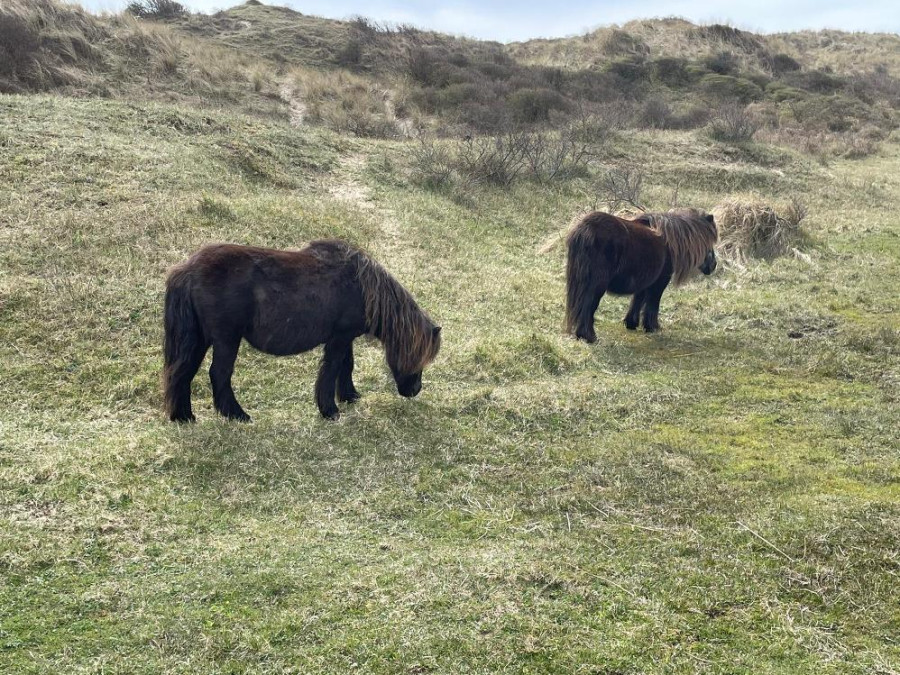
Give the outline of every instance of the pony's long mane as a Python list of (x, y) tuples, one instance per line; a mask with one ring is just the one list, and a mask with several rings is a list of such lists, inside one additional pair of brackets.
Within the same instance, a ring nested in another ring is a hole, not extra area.
[(716, 224), (706, 219), (707, 214), (703, 210), (683, 208), (685, 209), (674, 209), (664, 213), (652, 213), (646, 214), (649, 219), (650, 227), (655, 230), (664, 238), (669, 249), (673, 265), (674, 284), (679, 285), (685, 283), (702, 263), (708, 251), (713, 248), (718, 238)]
[(412, 374), (420, 371), (435, 358), (440, 346), (440, 337), (434, 333), (435, 325), (425, 312), (421, 310), (410, 293), (376, 261), (362, 251), (353, 250), (350, 257), (356, 262), (358, 278), (364, 297), (366, 323), (370, 333), (383, 342), (388, 363), (403, 374)]

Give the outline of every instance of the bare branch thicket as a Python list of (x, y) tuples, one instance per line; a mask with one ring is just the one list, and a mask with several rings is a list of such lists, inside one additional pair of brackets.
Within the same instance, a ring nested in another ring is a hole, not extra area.
[(133, 15), (141, 18), (164, 19), (168, 19), (183, 16), (188, 13), (187, 8), (183, 5), (175, 0), (134, 0), (126, 6), (126, 11)]
[(533, 131), (516, 128), (491, 136), (468, 135), (460, 142), (440, 142), (425, 134), (418, 138), (415, 148), (411, 153), (416, 180), (432, 186), (443, 185), (457, 177), (464, 182), (475, 184), (489, 184), (507, 187), (518, 179), (527, 177), (542, 182), (557, 180), (580, 172), (591, 157), (593, 146), (568, 127), (559, 132)]
[(532, 176), (541, 182), (548, 181), (574, 173), (586, 164), (592, 153), (591, 144), (571, 126), (562, 129), (558, 134), (540, 131), (526, 134), (525, 156), (529, 170)]
[(452, 181), (454, 172), (452, 155), (446, 144), (439, 142), (432, 136), (422, 134), (417, 138), (411, 154), (415, 180), (426, 187), (435, 188), (443, 187)]
[(721, 107), (710, 122), (709, 132), (711, 137), (715, 140), (727, 142), (745, 142), (751, 140), (760, 127), (759, 123), (748, 111), (746, 107), (736, 104), (726, 104)]
[(598, 182), (598, 193), (602, 201), (608, 204), (610, 210), (616, 211), (625, 206), (630, 206), (643, 211), (647, 210), (641, 201), (644, 174), (642, 170), (630, 167), (607, 170), (600, 178)]
[(527, 166), (527, 157), (526, 153), (529, 142), (528, 133), (517, 130), (512, 130), (493, 136), (480, 136), (470, 137), (461, 144), (457, 159), (462, 174), (475, 183), (489, 183), (508, 188)]

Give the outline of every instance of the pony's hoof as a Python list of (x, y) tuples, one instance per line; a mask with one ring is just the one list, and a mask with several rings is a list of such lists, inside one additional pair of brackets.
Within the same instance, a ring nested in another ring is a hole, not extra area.
[(340, 416), (340, 411), (336, 407), (334, 410), (320, 411), (323, 418), (331, 421), (335, 421), (339, 420)]
[(638, 322), (632, 323), (628, 321), (625, 321), (624, 324), (627, 330), (633, 331), (637, 329), (638, 325)]
[(591, 344), (595, 343), (597, 339), (596, 334), (583, 334), (579, 333), (575, 335), (577, 339), (585, 341), (587, 343)]
[(358, 402), (362, 398), (358, 392), (354, 392), (340, 398), (340, 401), (344, 403), (351, 404)]
[(240, 412), (242, 413), (231, 414), (227, 416), (229, 420), (236, 421), (242, 423), (250, 423), (252, 420), (250, 416), (244, 412)]
[(196, 418), (192, 413), (187, 415), (172, 415), (169, 420), (178, 423), (196, 423)]
[(647, 333), (654, 333), (659, 331), (660, 330), (659, 326), (645, 326), (643, 330)]

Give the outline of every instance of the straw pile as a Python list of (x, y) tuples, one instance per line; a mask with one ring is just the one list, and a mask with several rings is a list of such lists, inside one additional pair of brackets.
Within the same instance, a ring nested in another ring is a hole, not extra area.
[(792, 200), (777, 211), (773, 206), (757, 201), (747, 201), (729, 200), (712, 209), (720, 235), (718, 250), (719, 254), (728, 260), (741, 264), (752, 258), (771, 259), (785, 254), (793, 250), (801, 235), (800, 224), (807, 214), (806, 207), (796, 200)]

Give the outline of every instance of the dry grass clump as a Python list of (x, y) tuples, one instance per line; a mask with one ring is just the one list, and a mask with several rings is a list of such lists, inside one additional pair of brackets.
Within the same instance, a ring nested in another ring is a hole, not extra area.
[(0, 92), (42, 89), (58, 86), (81, 84), (86, 78), (87, 73), (101, 57), (95, 45), (105, 37), (105, 32), (96, 19), (78, 7), (59, 4), (49, 0), (5, 0), (0, 6)]
[(0, 5), (0, 92), (56, 91), (67, 93), (190, 101), (242, 102), (259, 108), (270, 82), (264, 74), (273, 70), (271, 65), (229, 49), (180, 33), (172, 25), (136, 18), (133, 13), (94, 16), (77, 7), (49, 0), (4, 0)]
[(302, 107), (303, 121), (328, 127), (338, 132), (349, 132), (361, 137), (387, 138), (398, 136), (400, 131), (396, 117), (396, 108), (390, 91), (372, 80), (344, 71), (321, 71), (302, 68), (292, 72), (287, 90), (297, 107)]
[(779, 209), (759, 201), (728, 200), (716, 206), (713, 211), (719, 230), (720, 239), (718, 248), (722, 256), (727, 260), (741, 264), (752, 258), (770, 259), (783, 255), (794, 248), (801, 235), (801, 221), (807, 216), (807, 209), (801, 202), (794, 198)]

